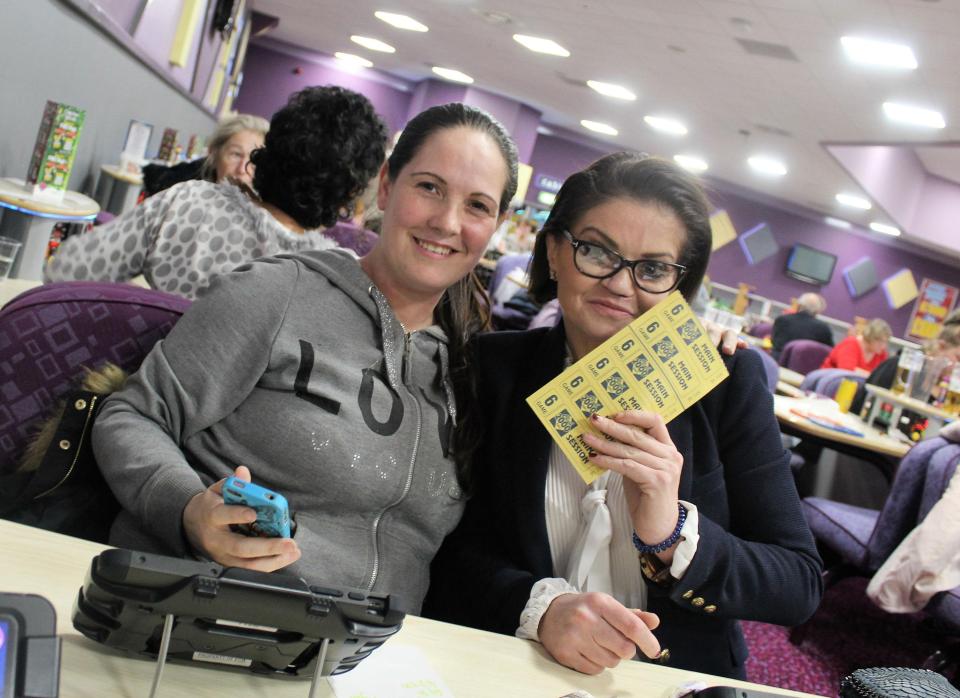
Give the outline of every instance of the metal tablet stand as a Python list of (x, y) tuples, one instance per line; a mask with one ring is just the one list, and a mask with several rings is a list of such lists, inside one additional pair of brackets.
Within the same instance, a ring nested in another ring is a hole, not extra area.
[[(173, 614), (166, 614), (164, 624), (154, 677), (149, 698), (157, 698), (160, 683), (167, 655), (175, 617)], [(318, 689), (322, 678), (323, 665), (330, 641), (329, 638), (324, 638), (321, 644), (315, 672), (312, 678), (308, 698), (316, 698)]]

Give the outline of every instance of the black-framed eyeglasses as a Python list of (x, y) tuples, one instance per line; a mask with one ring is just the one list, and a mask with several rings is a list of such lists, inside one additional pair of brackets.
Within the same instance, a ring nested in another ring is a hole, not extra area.
[(627, 260), (621, 255), (598, 243), (575, 238), (568, 230), (562, 230), (563, 235), (568, 239), (574, 250), (574, 265), (580, 273), (592, 278), (605, 279), (613, 276), (625, 267), (629, 268), (635, 284), (642, 290), (654, 294), (660, 294), (672, 291), (678, 286), (687, 270), (687, 266), (651, 259)]

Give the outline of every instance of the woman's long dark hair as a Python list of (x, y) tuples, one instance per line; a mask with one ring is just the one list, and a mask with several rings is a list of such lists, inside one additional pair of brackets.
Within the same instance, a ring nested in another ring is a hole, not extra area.
[[(436, 319), (447, 335), (451, 374), (457, 406), (457, 425), (453, 432), (452, 453), (456, 463), (458, 481), (464, 493), (469, 494), (472, 489), (470, 461), (482, 435), (477, 413), (470, 339), (479, 332), (490, 328), (490, 304), (485, 289), (473, 271), (449, 288), (443, 295), (436, 310)], [(430, 136), (444, 129), (467, 127), (488, 135), (497, 144), (506, 165), (507, 177), (500, 199), (498, 213), (503, 215), (516, 191), (518, 182), (518, 155), (516, 146), (503, 125), (483, 110), (460, 103), (452, 103), (429, 108), (416, 116), (406, 125), (388, 160), (387, 169), (390, 180), (395, 181), (406, 164), (412, 160)]]

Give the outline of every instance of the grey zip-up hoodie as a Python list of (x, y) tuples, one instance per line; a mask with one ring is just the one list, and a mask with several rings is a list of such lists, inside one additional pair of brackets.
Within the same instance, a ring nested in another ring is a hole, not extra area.
[(190, 554), (182, 527), (182, 512), (189, 499), (242, 464), (251, 468), (253, 481), (285, 495), (295, 515), (303, 558), (286, 570), (317, 584), (329, 583), (371, 589), (396, 595), (409, 612), (418, 612), (429, 582), (429, 563), (446, 534), (456, 525), (464, 507), (447, 447), (456, 414), (448, 373), (445, 335), (437, 326), (406, 335), (385, 299), (349, 252), (331, 250), (259, 259), (217, 279), (150, 354), (124, 388), (106, 401), (94, 427), (93, 444), (99, 465), (124, 509), (112, 528), (111, 544), (177, 555)]

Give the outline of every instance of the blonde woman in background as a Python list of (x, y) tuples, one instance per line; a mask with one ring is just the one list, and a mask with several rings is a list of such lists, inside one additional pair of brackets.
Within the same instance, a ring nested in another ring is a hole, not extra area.
[(847, 337), (836, 345), (824, 361), (820, 368), (838, 368), (859, 372), (865, 375), (877, 368), (888, 357), (887, 344), (892, 334), (889, 324), (884, 320), (877, 318), (868, 322), (860, 335)]

